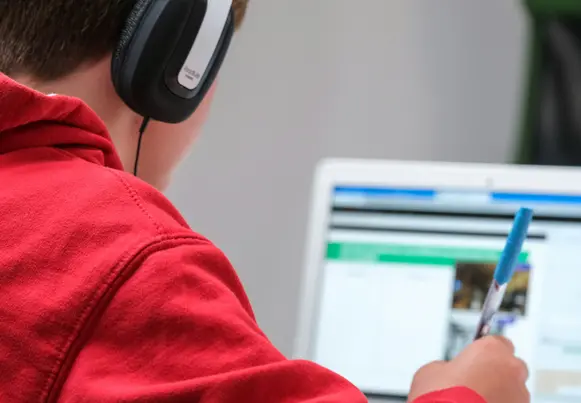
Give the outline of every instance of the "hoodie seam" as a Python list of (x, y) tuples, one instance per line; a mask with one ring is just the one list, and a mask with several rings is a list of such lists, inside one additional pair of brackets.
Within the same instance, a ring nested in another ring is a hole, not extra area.
[(47, 379), (40, 393), (40, 402), (49, 403), (58, 401), (62, 388), (66, 382), (77, 358), (91, 336), (92, 332), (121, 288), (135, 275), (145, 260), (153, 254), (179, 246), (189, 244), (205, 244), (212, 245), (209, 241), (196, 237), (195, 234), (189, 235), (181, 235), (176, 233), (156, 237), (130, 250), (126, 250), (115, 265), (104, 275), (102, 281), (97, 285), (74, 322), (72, 331), (59, 348), (59, 354), (52, 368), (48, 373)]
[(145, 206), (144, 201), (138, 193), (122, 176), (119, 172), (112, 169), (107, 170), (112, 173), (125, 188), (127, 192), (135, 204), (140, 210), (149, 220), (155, 228), (158, 235), (162, 235), (164, 232), (159, 224), (149, 212)]

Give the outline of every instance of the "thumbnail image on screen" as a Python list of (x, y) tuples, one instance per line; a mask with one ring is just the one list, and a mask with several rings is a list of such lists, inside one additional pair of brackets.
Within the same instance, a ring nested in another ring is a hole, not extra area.
[[(486, 262), (457, 262), (455, 268), (454, 292), (449, 327), (449, 334), (445, 359), (449, 360), (453, 358), (473, 340), (476, 324), (479, 319), (480, 313), (494, 274), (495, 264)], [(525, 316), (531, 266), (526, 262), (520, 262), (517, 267), (513, 278), (507, 286), (507, 290), (499, 311), (493, 323), (492, 334), (504, 335), (507, 329)]]

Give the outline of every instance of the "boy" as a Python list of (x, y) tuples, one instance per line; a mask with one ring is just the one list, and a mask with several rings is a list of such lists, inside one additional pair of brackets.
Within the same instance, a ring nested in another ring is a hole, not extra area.
[[(366, 401), (359, 391), (344, 379), (310, 362), (287, 360), (270, 343), (257, 326), (247, 298), (229, 261), (207, 240), (194, 232), (160, 192), (168, 183), (171, 172), (194, 139), (205, 121), (213, 94), (213, 86), (192, 116), (183, 123), (172, 125), (152, 121), (144, 135), (139, 160), (136, 165), (141, 117), (126, 105), (115, 92), (110, 71), (111, 54), (135, 0), (0, 0), (0, 73), (0, 124), (0, 246), (0, 402), (193, 402), (212, 403), (257, 402), (280, 403), (354, 403)], [(475, 343), (451, 363), (432, 363), (419, 371), (412, 385), (410, 400), (419, 403), (527, 403), (525, 365), (514, 357), (512, 345), (504, 339), (490, 338)], [(233, 0), (235, 23), (238, 28), (245, 14), (247, 0)], [(129, 173), (135, 165), (140, 179)]]

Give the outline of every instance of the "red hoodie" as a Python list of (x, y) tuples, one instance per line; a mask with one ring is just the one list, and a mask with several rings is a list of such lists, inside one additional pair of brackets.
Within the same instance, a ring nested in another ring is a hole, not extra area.
[[(101, 120), (79, 100), (61, 96), (46, 96), (19, 85), (0, 74), (0, 403), (23, 402), (188, 402), (217, 403), (263, 402), (274, 403), (354, 403), (366, 401), (359, 391), (339, 376), (311, 362), (288, 360), (276, 350), (257, 326), (248, 299), (230, 263), (216, 247), (192, 230), (164, 196), (143, 182), (125, 172)], [(468, 389), (454, 388), (420, 398), (417, 403), (483, 403), (483, 399)]]

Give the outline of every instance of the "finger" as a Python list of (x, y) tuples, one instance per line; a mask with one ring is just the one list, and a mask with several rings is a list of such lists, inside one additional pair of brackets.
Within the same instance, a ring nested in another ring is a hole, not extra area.
[(431, 371), (438, 371), (442, 369), (442, 367), (448, 364), (448, 362), (441, 360), (437, 361), (434, 361), (428, 364), (421, 368)]
[(531, 401), (531, 396), (530, 392), (526, 387), (524, 384), (520, 387), (519, 391), (519, 395), (517, 399), (512, 401), (514, 402), (512, 403), (530, 403)]
[(487, 338), (481, 339), (498, 346), (501, 346), (507, 350), (512, 354), (516, 353), (515, 352), (515, 347), (513, 343), (508, 339), (504, 337), (500, 336), (489, 336), (485, 337)]
[(524, 384), (513, 385), (504, 397), (506, 402), (515, 403), (531, 403), (531, 395), (529, 391)]
[(528, 367), (525, 361), (519, 358), (515, 358), (515, 369), (517, 373), (518, 379), (522, 381), (522, 382), (526, 382), (528, 379), (530, 375)]
[(420, 368), (416, 373), (414, 377), (414, 380), (421, 379), (425, 377), (429, 377), (433, 376), (434, 373), (439, 373), (441, 370), (447, 363), (446, 361), (435, 361), (430, 363), (429, 363)]
[(421, 367), (414, 375), (408, 396), (408, 401), (413, 402), (416, 398), (430, 390), (429, 386), (433, 383), (434, 379), (438, 379), (438, 378), (442, 372), (444, 366), (448, 364), (446, 361), (435, 361)]

